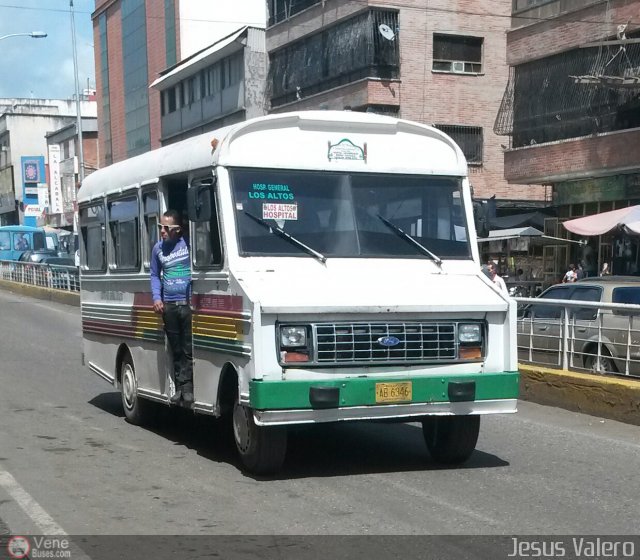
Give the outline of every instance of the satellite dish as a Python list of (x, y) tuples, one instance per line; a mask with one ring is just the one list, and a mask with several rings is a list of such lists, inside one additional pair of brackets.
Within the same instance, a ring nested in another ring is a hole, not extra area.
[(385, 24), (381, 24), (378, 28), (381, 35), (386, 39), (391, 41), (395, 39), (395, 35), (393, 31), (389, 26)]

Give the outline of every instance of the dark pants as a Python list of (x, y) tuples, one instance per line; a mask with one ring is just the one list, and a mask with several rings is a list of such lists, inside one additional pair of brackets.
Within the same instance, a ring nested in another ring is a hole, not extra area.
[(186, 384), (192, 385), (193, 379), (192, 331), (192, 313), (189, 305), (174, 305), (165, 302), (164, 307), (163, 318), (165, 331), (173, 357), (173, 371), (176, 388), (180, 388)]

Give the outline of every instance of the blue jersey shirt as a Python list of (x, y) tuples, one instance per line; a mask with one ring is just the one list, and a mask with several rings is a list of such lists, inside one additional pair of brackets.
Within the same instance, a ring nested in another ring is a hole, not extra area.
[(189, 299), (191, 290), (191, 273), (189, 253), (189, 247), (182, 236), (177, 242), (159, 240), (152, 249), (150, 272), (152, 296), (153, 301), (161, 300), (166, 302)]

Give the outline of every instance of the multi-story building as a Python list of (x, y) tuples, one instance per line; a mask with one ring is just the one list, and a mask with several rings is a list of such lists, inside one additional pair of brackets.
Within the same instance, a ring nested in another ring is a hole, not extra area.
[(384, 0), (269, 0), (267, 43), (270, 65), (267, 89), (272, 112), (308, 109), (346, 109), (386, 114), (434, 125), (452, 136), (460, 145), (468, 160), (471, 180), (476, 198), (497, 198), (498, 206), (521, 203), (527, 206), (544, 205), (545, 189), (540, 186), (506, 184), (503, 169), (503, 139), (494, 134), (493, 127), (508, 77), (505, 34), (509, 26), (510, 5), (503, 0), (472, 0), (453, 4), (445, 0)]
[(265, 45), (265, 29), (244, 26), (165, 71), (151, 86), (161, 93), (161, 144), (166, 145), (205, 132), (265, 114), (266, 110), (265, 88), (267, 63)]
[[(510, 77), (496, 123), (496, 132), (510, 136), (510, 149), (504, 153), (505, 175), (510, 184), (546, 184), (552, 186), (553, 200), (559, 220), (548, 224), (547, 234), (561, 236), (569, 235), (560, 223), (566, 218), (590, 215), (640, 203), (640, 37), (640, 0), (512, 0), (512, 26), (507, 35), (507, 60), (510, 67)], [(606, 262), (614, 265), (614, 273), (640, 271), (638, 239), (628, 239), (623, 243), (613, 235), (589, 238), (586, 246), (563, 244), (548, 247), (545, 273), (551, 282), (561, 277), (568, 263), (583, 260), (591, 274)], [(618, 245), (628, 252), (631, 241), (633, 257), (624, 261), (625, 269), (616, 267)]]
[[(98, 126), (100, 133), (100, 166), (106, 165), (139, 154), (190, 134), (216, 126), (223, 115), (211, 113), (217, 106), (207, 98), (216, 96), (221, 91), (210, 87), (200, 73), (218, 74), (221, 83), (224, 69), (239, 68), (223, 60), (227, 54), (218, 52), (210, 53), (207, 48), (246, 26), (265, 27), (266, 9), (264, 0), (244, 0), (240, 2), (204, 2), (200, 0), (97, 0), (93, 15), (98, 111)], [(205, 61), (216, 68), (199, 67), (200, 55), (206, 52)], [(161, 76), (166, 76), (153, 88), (148, 87)], [(174, 87), (176, 93), (175, 106), (172, 92), (161, 93)], [(236, 105), (242, 105), (245, 99), (240, 99)]]
[[(1, 99), (0, 104), (0, 225), (22, 224), (29, 225), (37, 225), (43, 218), (42, 200), (38, 201), (38, 187), (48, 186), (48, 152), (46, 134), (76, 122), (76, 100), (44, 99)], [(96, 102), (85, 98), (79, 103), (82, 117), (96, 117)]]

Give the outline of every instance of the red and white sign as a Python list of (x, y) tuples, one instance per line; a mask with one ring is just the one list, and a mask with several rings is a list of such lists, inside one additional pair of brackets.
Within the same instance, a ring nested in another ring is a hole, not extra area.
[(60, 146), (53, 144), (48, 146), (49, 169), (50, 181), (50, 212), (53, 214), (59, 214), (63, 213), (62, 185), (60, 167)]
[(24, 216), (27, 217), (40, 217), (44, 211), (40, 208), (39, 204), (30, 204), (24, 206)]
[(297, 208), (297, 204), (287, 204), (267, 203), (263, 203), (262, 208), (262, 219), (285, 220), (298, 220)]

